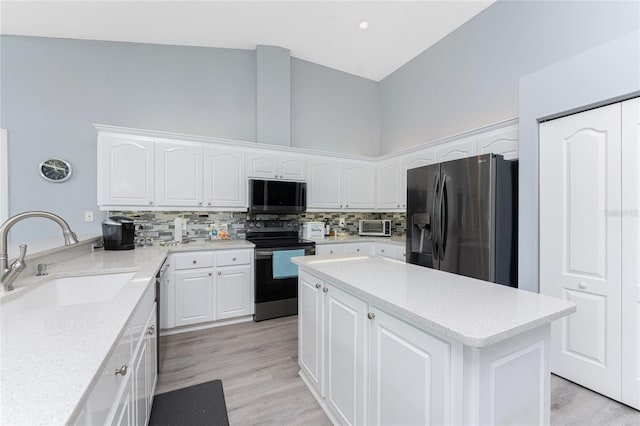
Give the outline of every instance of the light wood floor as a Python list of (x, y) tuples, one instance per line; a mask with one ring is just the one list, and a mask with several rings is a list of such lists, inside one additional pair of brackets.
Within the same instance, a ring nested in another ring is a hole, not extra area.
[[(298, 376), (297, 353), (297, 316), (255, 323), (251, 322), (163, 337), (161, 343), (162, 362), (156, 393), (162, 393), (220, 378), (223, 383), (230, 425), (330, 425), (329, 421)], [(558, 377), (552, 375), (551, 390), (551, 425), (631, 425), (640, 426), (640, 412)]]

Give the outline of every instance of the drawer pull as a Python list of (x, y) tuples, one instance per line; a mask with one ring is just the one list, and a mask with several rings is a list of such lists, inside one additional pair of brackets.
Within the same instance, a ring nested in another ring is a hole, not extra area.
[(115, 372), (116, 375), (120, 374), (120, 375), (124, 376), (126, 375), (128, 370), (127, 365), (123, 365), (122, 367), (116, 369)]
[(578, 286), (581, 289), (585, 289), (587, 288), (587, 284), (584, 282), (580, 282)]
[(193, 260), (192, 263), (195, 264), (198, 262), (195, 260)]
[(316, 283), (315, 286), (316, 289), (318, 289), (322, 286), (321, 285), (320, 283)]
[(233, 257), (232, 260), (233, 261), (235, 262), (236, 261), (236, 257)]
[(220, 276), (221, 275), (221, 271), (218, 271), (218, 275)]
[(367, 316), (369, 320), (373, 320), (375, 317), (375, 313), (371, 312), (370, 311), (367, 315)]
[(208, 276), (212, 276), (212, 273), (210, 272), (209, 271)]
[(329, 290), (329, 288), (328, 287), (324, 287), (323, 290), (323, 292), (327, 293)]
[(151, 325), (147, 328), (146, 333), (148, 335), (153, 335), (155, 330), (155, 325)]

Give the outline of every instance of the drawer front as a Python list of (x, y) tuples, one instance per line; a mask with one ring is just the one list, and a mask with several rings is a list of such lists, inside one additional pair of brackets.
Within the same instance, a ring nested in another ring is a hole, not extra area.
[(176, 270), (185, 269), (200, 268), (209, 267), (213, 267), (214, 263), (214, 257), (212, 252), (195, 252), (191, 253), (180, 253), (174, 255), (174, 264)]
[(370, 254), (372, 246), (371, 243), (349, 243), (344, 245), (344, 253), (347, 254)]
[(394, 246), (389, 244), (383, 244), (377, 243), (379, 244), (375, 244), (375, 255), (384, 257), (388, 257), (393, 258), (394, 254)]
[(226, 250), (216, 252), (216, 266), (226, 266), (239, 265), (250, 264), (252, 260), (252, 250)]

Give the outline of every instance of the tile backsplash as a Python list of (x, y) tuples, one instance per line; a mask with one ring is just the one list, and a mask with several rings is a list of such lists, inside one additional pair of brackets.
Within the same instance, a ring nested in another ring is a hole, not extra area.
[[(169, 241), (173, 240), (174, 220), (177, 216), (187, 220), (187, 233), (183, 235), (186, 240), (193, 241), (209, 238), (209, 225), (216, 224), (227, 224), (232, 238), (236, 238), (236, 231), (243, 231), (244, 224), (248, 216), (246, 212), (189, 212), (175, 211), (171, 212), (141, 211), (111, 211), (108, 215), (121, 215), (133, 218), (137, 224), (144, 224), (145, 231), (138, 231), (137, 237), (143, 237), (150, 238), (156, 241)], [(292, 219), (297, 219), (301, 222), (314, 221), (319, 221), (327, 223), (333, 227), (339, 227), (340, 217), (345, 219), (345, 231), (352, 235), (358, 235), (358, 221), (362, 219), (388, 219), (392, 221), (392, 235), (404, 236), (406, 232), (406, 213), (385, 213), (337, 212), (309, 212), (300, 214), (280, 215), (257, 215), (257, 219), (271, 219), (275, 218)]]

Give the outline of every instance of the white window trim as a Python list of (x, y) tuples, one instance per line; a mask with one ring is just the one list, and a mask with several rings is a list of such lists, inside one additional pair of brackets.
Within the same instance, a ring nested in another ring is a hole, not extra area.
[(7, 129), (0, 129), (0, 223), (2, 223), (8, 218), (9, 212), (8, 188), (9, 182), (9, 176), (8, 169), (9, 165), (8, 156), (8, 146)]

